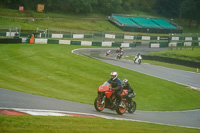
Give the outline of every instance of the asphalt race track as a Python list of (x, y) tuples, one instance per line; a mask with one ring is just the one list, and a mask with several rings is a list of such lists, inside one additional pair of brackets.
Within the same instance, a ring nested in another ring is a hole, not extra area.
[[(200, 110), (182, 111), (142, 111), (138, 110), (133, 114), (126, 113), (123, 115), (119, 115), (114, 111), (108, 109), (104, 109), (101, 113), (96, 111), (93, 105), (91, 105), (62, 100), (40, 96), (25, 93), (3, 89), (0, 89), (0, 108), (16, 108), (31, 109), (52, 110), (67, 111), (79, 113), (83, 113), (97, 115), (106, 118), (118, 119), (123, 120), (128, 120), (153, 123), (168, 125), (178, 126), (192, 128), (196, 128), (200, 129)], [(72, 52), (83, 55), (98, 59), (102, 61), (132, 70), (140, 72), (157, 77), (175, 82), (189, 86), (195, 89), (200, 88), (200, 74), (189, 72), (160, 67), (142, 63), (141, 65), (133, 64), (132, 61), (123, 60), (119, 60), (115, 59), (116, 54), (115, 49), (111, 50), (111, 56), (106, 57), (105, 52), (109, 49), (79, 49)], [(156, 51), (161, 49), (144, 49), (141, 47), (138, 48), (128, 49), (125, 50), (125, 55), (134, 55), (137, 53), (145, 54), (151, 51)]]
[[(122, 67), (128, 69), (142, 73), (156, 77), (170, 81), (171, 81), (190, 87), (194, 89), (200, 89), (200, 74), (198, 73), (191, 72), (174, 69), (157, 66), (143, 63), (144, 64), (138, 65), (139, 64), (134, 64), (133, 61), (129, 61), (121, 59), (119, 60), (116, 59), (116, 49), (111, 49), (111, 55), (107, 56), (105, 56), (105, 54), (108, 49), (82, 49), (80, 50), (74, 50), (74, 53), (91, 57), (102, 61), (108, 63)], [(135, 48), (129, 49), (125, 49), (124, 51), (125, 55), (124, 56), (136, 55), (137, 53), (146, 54), (149, 52), (157, 51), (161, 50), (165, 50), (166, 49), (152, 48), (141, 47), (143, 46)]]

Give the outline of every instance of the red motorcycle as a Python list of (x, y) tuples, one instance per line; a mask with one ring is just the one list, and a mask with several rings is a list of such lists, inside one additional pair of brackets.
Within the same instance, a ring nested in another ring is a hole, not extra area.
[[(123, 90), (122, 95), (121, 93), (122, 101), (120, 104), (116, 97), (114, 93), (116, 91), (112, 90), (112, 89), (110, 84), (106, 81), (105, 83), (98, 88), (98, 95), (95, 100), (94, 102), (94, 106), (96, 110), (100, 112), (101, 111), (105, 108), (108, 108), (112, 110), (116, 110), (117, 113), (121, 115), (122, 114), (124, 114), (126, 110), (130, 113), (134, 113), (136, 109), (136, 105), (135, 101), (132, 100), (133, 97), (135, 97), (135, 95), (128, 95), (128, 90)], [(129, 98), (129, 100), (126, 99)]]

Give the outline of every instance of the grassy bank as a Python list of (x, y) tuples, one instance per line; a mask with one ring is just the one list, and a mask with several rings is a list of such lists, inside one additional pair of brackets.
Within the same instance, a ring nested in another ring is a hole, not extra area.
[(45, 45), (15, 44), (1, 44), (0, 47), (0, 87), (3, 88), (39, 95), (61, 99), (85, 103), (92, 104), (97, 94), (97, 89), (102, 83), (110, 78), (110, 72), (117, 71), (121, 80), (125, 78), (129, 79), (130, 83), (133, 87), (137, 95), (135, 99), (137, 103), (137, 109), (142, 110), (181, 110), (196, 109), (200, 107), (200, 98), (199, 96), (200, 92), (188, 89), (186, 86), (181, 85), (171, 82), (153, 77), (112, 65), (90, 58), (81, 56), (71, 53), (72, 50), (80, 47), (81, 46), (63, 45), (57, 45), (49, 44)]
[(10, 9), (6, 9), (2, 8), (4, 9), (0, 9), (0, 28), (1, 30), (1, 25), (4, 25), (3, 27), (5, 28), (5, 24), (9, 29), (9, 26), (21, 26), (22, 31), (25, 30), (34, 30), (34, 32), (37, 28), (42, 29), (47, 29), (50, 31), (61, 31), (76, 30), (80, 30), (93, 31), (101, 31), (99, 32), (106, 31), (111, 31), (122, 32), (121, 30), (106, 20), (107, 16), (100, 14), (71, 14), (51, 13), (38, 13), (34, 11), (31, 11), (21, 12), (14, 10)]
[[(5, 29), (5, 26), (9, 28), (9, 26), (21, 26), (22, 30), (31, 30), (36, 31), (37, 27), (41, 29), (47, 29), (50, 31), (56, 31), (77, 30), (82, 30), (100, 32), (119, 32), (126, 33), (128, 32), (124, 32), (112, 24), (106, 19), (108, 16), (101, 14), (68, 14), (47, 12), (45, 13), (38, 13), (34, 11), (29, 11), (21, 12), (17, 10), (2, 8), (0, 10), (0, 30), (1, 28), (1, 24)], [(182, 26), (184, 30), (182, 31), (185, 33), (199, 33), (200, 29), (200, 28), (189, 27), (187, 23), (183, 20), (174, 19), (174, 23), (175, 22)], [(160, 16), (155, 16), (146, 12), (136, 11), (132, 11), (129, 15), (140, 17), (156, 17), (163, 18)], [(136, 34), (142, 34), (137, 32), (136, 32)], [(168, 18), (164, 18), (169, 20), (171, 20)], [(32, 20), (34, 17), (34, 21)], [(145, 36), (145, 33), (141, 33), (144, 34)]]
[(151, 53), (148, 55), (157, 56), (166, 57), (179, 59), (192, 61), (199, 62), (200, 62), (200, 54), (199, 56), (200, 51), (200, 47), (196, 47), (193, 49), (189, 47), (185, 49), (183, 48), (184, 49), (179, 49), (173, 50), (163, 51)]
[(138, 122), (125, 121), (117, 120), (109, 120), (101, 118), (96, 118), (74, 117), (53, 117), (47, 116), (49, 117), (41, 116), (0, 116), (0, 132), (5, 133), (14, 133), (12, 132), (19, 133), (28, 133), (26, 132), (33, 133), (31, 132), (40, 133), (47, 133), (51, 132), (56, 133), (67, 133), (65, 132), (74, 133), (84, 132), (89, 133), (100, 133), (104, 132), (115, 133), (127, 132), (148, 133), (159, 133), (163, 132), (168, 133), (198, 133), (200, 129), (192, 129), (180, 127), (153, 124)]

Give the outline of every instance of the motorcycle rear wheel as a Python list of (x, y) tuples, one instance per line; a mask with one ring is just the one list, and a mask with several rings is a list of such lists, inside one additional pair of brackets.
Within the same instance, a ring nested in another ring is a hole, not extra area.
[(128, 108), (128, 112), (132, 114), (135, 112), (136, 108), (136, 102), (132, 100), (131, 103), (131, 107)]
[(116, 112), (121, 115), (124, 114), (127, 108), (126, 103), (126, 101), (121, 101), (123, 102), (123, 106), (125, 107), (121, 107), (118, 103), (117, 105)]
[(100, 96), (96, 97), (96, 98), (94, 102), (94, 106), (96, 110), (100, 112), (101, 111), (105, 108), (105, 101), (102, 105), (102, 97), (98, 97)]

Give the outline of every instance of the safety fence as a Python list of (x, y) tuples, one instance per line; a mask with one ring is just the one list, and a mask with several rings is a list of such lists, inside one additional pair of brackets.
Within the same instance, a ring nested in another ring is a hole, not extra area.
[[(79, 41), (63, 40), (59, 40), (45, 39), (35, 38), (34, 41), (35, 44), (61, 44), (74, 45), (89, 46), (94, 46), (109, 47), (121, 47), (119, 46), (124, 47), (136, 47), (136, 43), (127, 43), (123, 42), (125, 43), (117, 42), (103, 42), (87, 41)], [(30, 41), (30, 39), (28, 38), (23, 38), (22, 41), (23, 42), (29, 43)]]
[[(149, 46), (150, 47), (169, 47), (190, 46), (200, 46), (200, 35), (198, 34), (194, 35), (190, 34), (172, 34), (160, 36), (139, 35), (129, 34), (121, 34), (115, 33), (117, 34), (103, 33), (98, 33), (86, 34), (78, 33), (60, 34), (56, 33), (56, 34), (51, 33), (53, 34), (34, 33), (35, 41), (35, 43), (39, 42), (36, 40), (45, 40), (46, 44), (53, 42), (60, 44), (63, 42), (66, 43), (79, 43), (84, 45), (95, 46), (119, 46), (128, 47), (126, 46), (132, 47), (139, 44), (144, 44)], [(17, 32), (0, 32), (0, 37), (4, 37), (11, 38), (15, 37)], [(18, 33), (20, 38), (24, 38), (28, 40), (31, 36), (33, 34), (27, 33), (20, 32), (22, 33)], [(28, 41), (24, 41), (22, 42), (27, 42), (28, 44)]]

